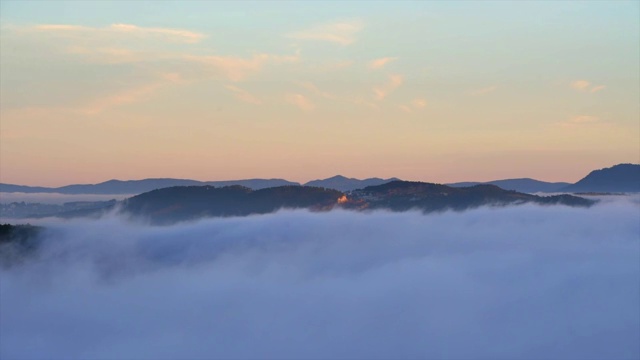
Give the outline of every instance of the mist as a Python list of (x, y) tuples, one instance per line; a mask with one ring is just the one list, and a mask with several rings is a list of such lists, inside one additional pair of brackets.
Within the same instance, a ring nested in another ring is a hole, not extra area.
[(4, 359), (109, 359), (318, 358), (527, 359), (634, 359), (640, 357), (640, 206), (637, 200), (621, 197), (602, 202), (589, 209), (530, 205), (433, 214), (376, 212), (371, 213), (284, 211), (267, 215), (238, 218), (217, 218), (159, 228), (129, 221), (113, 214), (98, 220), (49, 220), (39, 223), (47, 228), (43, 247), (35, 258), (0, 272), (0, 357)]

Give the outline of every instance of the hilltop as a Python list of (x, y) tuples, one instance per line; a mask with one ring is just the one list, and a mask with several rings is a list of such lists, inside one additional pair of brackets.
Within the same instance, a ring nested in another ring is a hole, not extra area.
[(636, 164), (619, 164), (609, 168), (605, 168), (593, 171), (585, 177), (574, 184), (565, 187), (560, 191), (569, 192), (640, 192), (640, 165)]
[(321, 187), (333, 189), (341, 191), (349, 191), (364, 188), (368, 186), (372, 186), (379, 185), (400, 179), (396, 178), (383, 179), (379, 178), (369, 178), (361, 180), (354, 178), (349, 178), (339, 175), (330, 178), (315, 180), (305, 183), (304, 186)]
[(175, 187), (156, 190), (136, 196), (123, 201), (120, 211), (134, 218), (141, 219), (157, 224), (165, 224), (207, 217), (243, 216), (272, 213), (280, 209), (307, 209), (313, 211), (326, 211), (338, 208), (357, 211), (374, 209), (394, 211), (418, 210), (425, 212), (452, 210), (459, 211), (482, 206), (498, 206), (531, 203), (550, 205), (585, 206), (593, 205), (593, 201), (569, 195), (544, 197), (504, 190), (494, 185), (481, 185), (465, 188), (455, 188), (444, 185), (419, 182), (393, 181), (384, 184), (344, 193), (336, 190), (316, 187), (300, 186), (287, 186), (256, 190), (238, 186), (218, 188), (208, 186), (196, 187)]

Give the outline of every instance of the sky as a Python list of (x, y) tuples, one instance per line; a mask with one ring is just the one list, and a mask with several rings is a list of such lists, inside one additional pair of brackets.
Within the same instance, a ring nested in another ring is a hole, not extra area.
[(637, 1), (509, 2), (365, 2), (75, 1), (1, 1), (0, 6), (0, 182), (47, 186), (157, 177), (223, 180), (250, 178), (281, 178), (302, 182), (340, 174), (351, 177), (392, 177), (433, 182), (476, 181), (526, 177), (542, 180), (575, 182), (595, 169), (640, 160), (640, 5)]

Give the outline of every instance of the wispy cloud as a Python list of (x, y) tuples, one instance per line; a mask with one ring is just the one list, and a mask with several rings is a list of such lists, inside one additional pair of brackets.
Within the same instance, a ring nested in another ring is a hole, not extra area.
[(44, 24), (40, 25), (37, 25), (33, 27), (35, 30), (48, 31), (93, 31), (98, 30), (95, 28), (82, 26), (65, 24)]
[(86, 105), (72, 110), (85, 115), (94, 115), (119, 106), (135, 103), (147, 100), (158, 90), (172, 83), (180, 83), (183, 81), (179, 73), (164, 73), (159, 76), (160, 79), (148, 84), (137, 86), (122, 90), (110, 95), (95, 99)]
[(287, 63), (293, 63), (299, 61), (299, 55), (291, 55), (283, 56), (267, 54), (256, 54), (249, 58), (244, 58), (228, 56), (216, 56), (218, 55), (207, 56), (185, 55), (184, 59), (204, 64), (212, 67), (223, 73), (230, 81), (242, 81), (250, 75), (258, 72), (268, 63), (278, 64)]
[(245, 90), (235, 86), (229, 85), (226, 86), (226, 88), (233, 93), (236, 98), (244, 102), (256, 105), (258, 105), (262, 103), (262, 101), (258, 98), (252, 94)]
[(570, 123), (580, 124), (589, 123), (594, 123), (599, 121), (600, 120), (598, 117), (589, 115), (577, 115), (579, 116), (575, 116), (570, 119), (569, 120)]
[(191, 31), (181, 29), (163, 28), (148, 28), (127, 24), (114, 24), (110, 26), (110, 30), (145, 36), (150, 35), (160, 35), (169, 40), (181, 41), (189, 43), (196, 43), (201, 41), (205, 37), (203, 34)]
[(598, 85), (600, 86), (595, 86), (590, 89), (589, 91), (592, 93), (594, 93), (602, 90), (606, 88), (606, 86), (604, 85)]
[(94, 61), (104, 63), (116, 63), (154, 61), (161, 59), (186, 61), (203, 63), (217, 69), (232, 81), (239, 81), (244, 79), (249, 75), (260, 71), (265, 64), (272, 64), (293, 63), (299, 61), (300, 57), (299, 51), (292, 55), (278, 55), (263, 53), (257, 53), (249, 57), (243, 57), (219, 55), (202, 55), (189, 52), (172, 52), (156, 45), (156, 51), (150, 50), (154, 45), (144, 46), (141, 51), (131, 39), (142, 38), (155, 38), (167, 41), (190, 43), (198, 43), (207, 36), (197, 32), (182, 29), (151, 27), (143, 27), (135, 25), (118, 23), (105, 27), (92, 27), (64, 24), (45, 24), (28, 27), (20, 30), (59, 35), (67, 42), (61, 44), (67, 53), (84, 56)]
[(397, 74), (395, 75), (389, 75), (388, 82), (381, 86), (375, 87), (372, 90), (374, 94), (374, 99), (380, 101), (387, 97), (391, 93), (395, 90), (402, 85), (404, 80), (402, 76)]
[(145, 37), (155, 36), (168, 41), (190, 43), (196, 43), (205, 38), (204, 34), (192, 31), (181, 29), (150, 27), (142, 27), (130, 24), (113, 24), (107, 27), (100, 28), (63, 24), (43, 24), (34, 26), (33, 29), (37, 31), (67, 33), (76, 33), (80, 32), (89, 33), (114, 33), (127, 34), (132, 36)]
[(406, 105), (398, 105), (399, 109), (403, 111), (408, 113), (412, 113), (412, 111), (411, 107), (410, 107)]
[(555, 125), (565, 128), (570, 129), (575, 129), (585, 127), (592, 127), (596, 126), (601, 127), (606, 127), (612, 124), (603, 121), (598, 116), (582, 114), (583, 115), (577, 115), (570, 117), (564, 121), (556, 123)]
[(595, 85), (586, 80), (577, 80), (569, 84), (571, 85), (569, 86), (578, 91), (594, 93), (602, 90), (606, 88), (606, 86), (604, 85)]
[(360, 95), (356, 96), (340, 96), (321, 89), (317, 87), (314, 83), (306, 81), (308, 82), (296, 82), (296, 84), (307, 90), (314, 95), (322, 98), (331, 100), (339, 102), (343, 102), (355, 105), (361, 106), (365, 106), (374, 110), (379, 110), (380, 108), (378, 105), (365, 98), (366, 97)]
[(80, 104), (68, 106), (63, 105), (50, 107), (26, 107), (6, 110), (2, 113), (4, 117), (18, 119), (30, 119), (46, 117), (56, 117), (63, 118), (71, 115), (94, 116), (124, 105), (137, 103), (149, 100), (153, 97), (156, 92), (171, 85), (182, 84), (186, 82), (179, 73), (161, 73), (147, 83), (130, 86), (102, 96), (94, 97)]
[(351, 44), (356, 41), (356, 34), (364, 28), (364, 23), (360, 20), (353, 20), (351, 21), (346, 21), (336, 22), (315, 26), (308, 29), (288, 34), (288, 38), (303, 40), (311, 40), (331, 42), (345, 46)]
[(322, 90), (317, 87), (314, 83), (310, 82), (296, 82), (296, 84), (316, 95), (324, 98), (331, 99), (335, 99), (334, 95), (328, 92)]
[(426, 107), (427, 105), (427, 101), (423, 99), (419, 98), (417, 98), (413, 100), (408, 104), (402, 104), (398, 105), (398, 108), (403, 111), (407, 113), (413, 113), (415, 109), (416, 110), (420, 110)]
[(385, 58), (381, 58), (373, 60), (368, 64), (369, 69), (380, 69), (382, 68), (389, 63), (393, 61), (397, 60), (397, 57), (383, 57)]
[(325, 72), (337, 71), (341, 70), (346, 69), (350, 67), (354, 64), (354, 60), (341, 60), (337, 61), (333, 61), (317, 64), (312, 64), (307, 67), (312, 71)]
[(412, 104), (413, 107), (419, 109), (425, 108), (427, 105), (427, 101), (423, 99), (414, 99), (411, 104)]
[(91, 61), (97, 63), (114, 64), (140, 62), (151, 59), (158, 60), (168, 57), (166, 54), (144, 52), (120, 47), (104, 46), (74, 46), (66, 47), (66, 52), (70, 54), (82, 56)]
[(289, 103), (294, 105), (304, 111), (310, 111), (315, 109), (315, 104), (308, 99), (304, 95), (295, 93), (286, 93), (285, 96), (285, 100)]
[(188, 60), (201, 63), (212, 67), (220, 71), (229, 79), (233, 81), (241, 81), (251, 74), (259, 71), (269, 59), (269, 56), (265, 54), (259, 54), (247, 59), (238, 57), (222, 56), (206, 56), (186, 55), (184, 58)]
[(583, 80), (578, 80), (573, 82), (569, 85), (573, 88), (577, 90), (583, 91), (587, 90), (590, 86), (591, 85), (589, 81)]
[(480, 96), (485, 95), (489, 93), (493, 92), (499, 88), (495, 85), (494, 85), (492, 86), (491, 86), (474, 90), (469, 93), (473, 96)]

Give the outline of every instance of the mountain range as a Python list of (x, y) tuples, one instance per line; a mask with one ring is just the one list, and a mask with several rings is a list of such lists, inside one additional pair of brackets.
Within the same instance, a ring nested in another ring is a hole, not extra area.
[(512, 179), (498, 180), (486, 182), (463, 182), (446, 184), (449, 186), (456, 187), (467, 187), (482, 184), (494, 185), (506, 190), (511, 190), (528, 193), (547, 193), (560, 192), (565, 188), (572, 184), (564, 182), (546, 182), (528, 178), (520, 178), (518, 179)]
[[(11, 193), (15, 192), (30, 193), (92, 194), (120, 195), (125, 194), (129, 195), (138, 194), (158, 189), (177, 186), (209, 186), (220, 187), (238, 185), (254, 190), (283, 186), (300, 186), (300, 183), (288, 181), (283, 179), (255, 179), (220, 181), (202, 181), (183, 179), (162, 178), (158, 179), (128, 180), (111, 180), (97, 184), (78, 184), (59, 187), (35, 187), (0, 183), (0, 192)], [(612, 167), (593, 171), (584, 178), (574, 184), (563, 182), (546, 182), (528, 178), (498, 180), (486, 182), (462, 182), (447, 184), (452, 187), (466, 187), (482, 184), (496, 185), (506, 190), (512, 190), (525, 193), (586, 192), (640, 192), (640, 164), (620, 164)], [(357, 179), (338, 175), (330, 178), (310, 181), (302, 185), (338, 190), (345, 192), (383, 184), (398, 180), (398, 178), (383, 179), (379, 178)]]
[(498, 186), (506, 190), (512, 190), (530, 193), (544, 192), (548, 193), (565, 192), (569, 193), (590, 192), (640, 192), (640, 165), (636, 164), (620, 164), (607, 168), (592, 171), (585, 177), (574, 184), (562, 182), (545, 182), (529, 178), (498, 180), (487, 182), (465, 182), (446, 184), (455, 187), (466, 187), (481, 184), (489, 184)]
[(255, 190), (273, 187), (291, 185), (301, 185), (296, 182), (292, 182), (282, 179), (254, 179), (219, 181), (209, 181), (205, 182), (201, 181), (186, 179), (160, 178), (151, 178), (153, 179), (131, 180), (111, 180), (97, 184), (76, 184), (53, 188), (49, 187), (34, 187), (10, 184), (0, 184), (0, 192), (45, 193), (76, 194), (98, 194), (115, 195), (126, 194), (124, 195), (138, 194), (162, 188), (177, 186), (210, 186), (221, 187), (235, 185), (244, 186)]
[[(185, 179), (159, 178), (157, 179), (127, 180), (111, 180), (96, 184), (77, 184), (58, 187), (35, 187), (0, 183), (0, 192), (13, 193), (49, 193), (72, 194), (131, 195), (138, 194), (158, 189), (177, 186), (209, 186), (220, 187), (237, 185), (246, 187), (255, 190), (281, 186), (301, 186), (302, 184), (281, 179), (255, 179), (220, 181), (201, 181)], [(315, 180), (305, 183), (304, 186), (322, 187), (342, 191), (350, 191), (368, 186), (381, 184), (400, 179), (394, 178), (387, 179), (371, 178), (361, 180), (338, 175), (330, 178)]]

